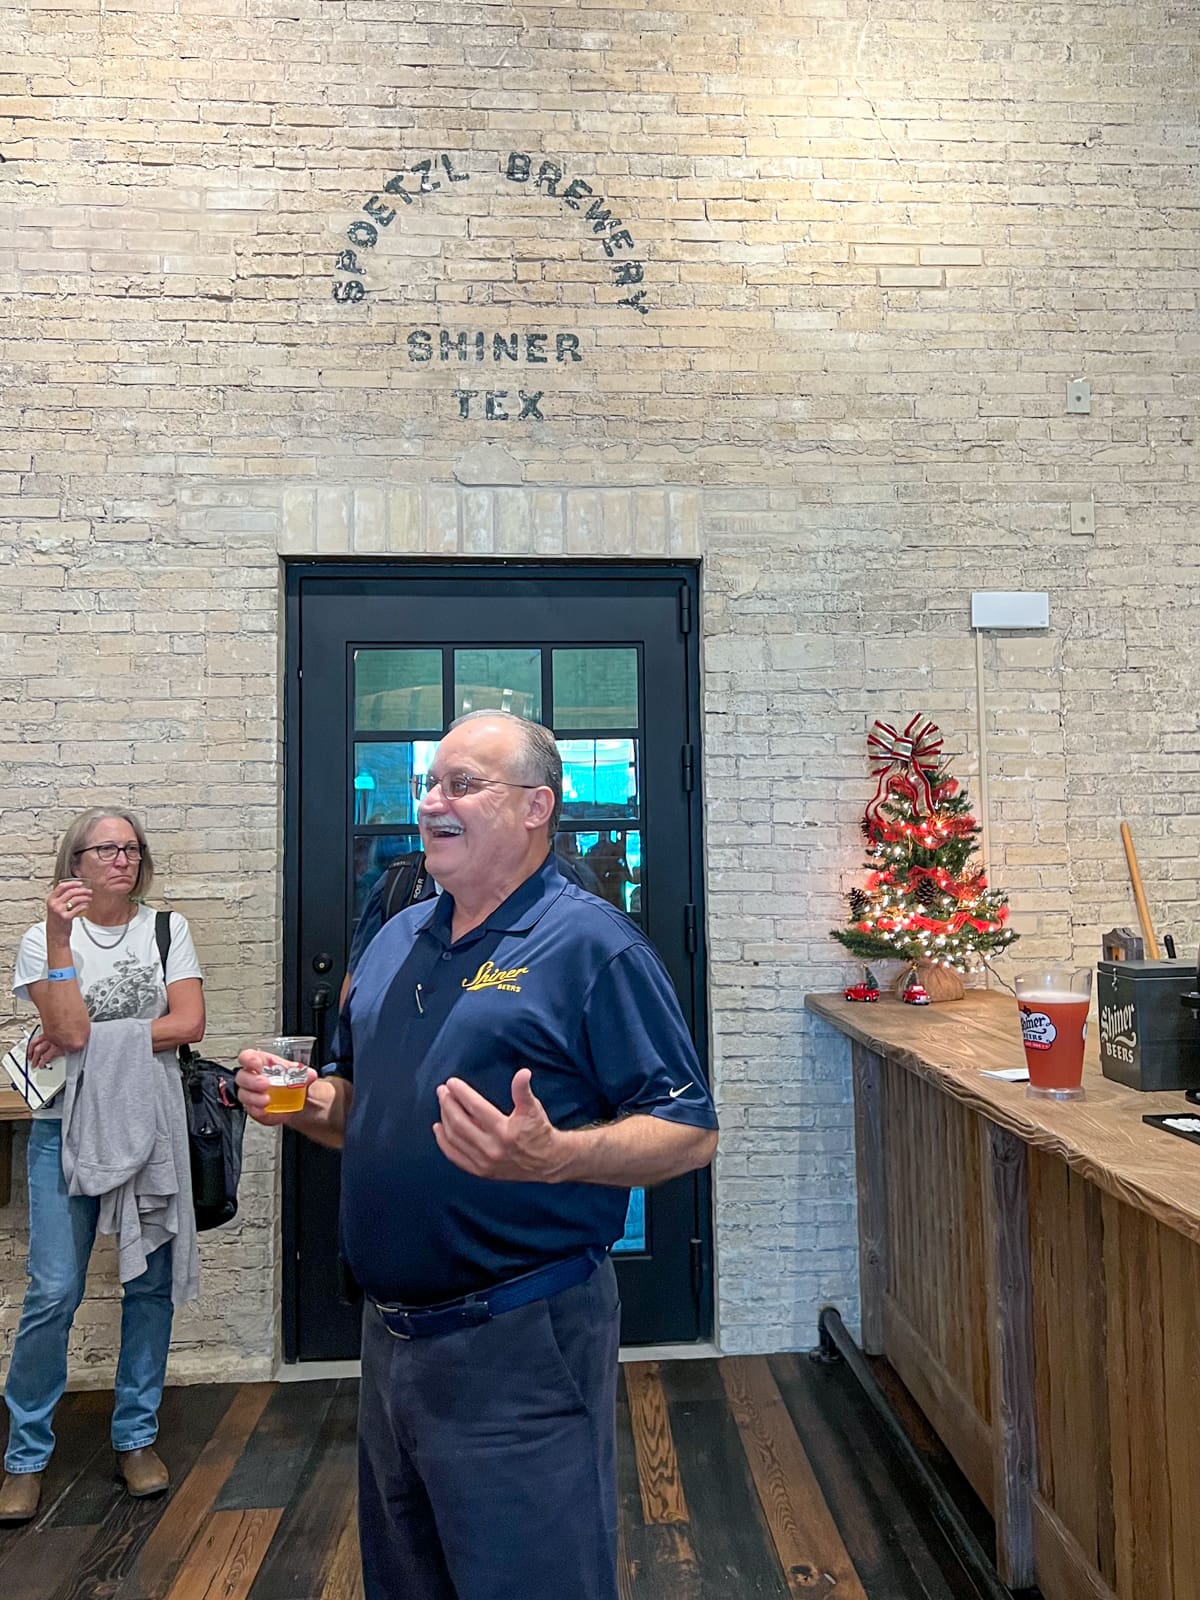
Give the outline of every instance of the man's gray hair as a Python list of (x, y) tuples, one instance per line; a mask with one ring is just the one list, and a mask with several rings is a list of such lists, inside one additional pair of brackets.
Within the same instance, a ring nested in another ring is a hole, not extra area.
[(520, 733), (521, 745), (514, 777), (538, 787), (544, 786), (553, 790), (554, 802), (548, 825), (548, 836), (553, 840), (561, 813), (563, 790), (562, 761), (554, 736), (545, 726), (504, 710), (481, 709), (466, 713), (452, 722), (449, 731), (473, 720), (489, 719), (512, 723)]
[(129, 824), (135, 835), (142, 852), (138, 874), (130, 895), (131, 899), (144, 899), (149, 893), (154, 873), (154, 865), (142, 823), (133, 813), (118, 807), (93, 807), (77, 815), (69, 824), (60, 841), (55, 862), (53, 881), (54, 885), (75, 877), (79, 853), (90, 843), (90, 835), (95, 824), (104, 820), (122, 820)]

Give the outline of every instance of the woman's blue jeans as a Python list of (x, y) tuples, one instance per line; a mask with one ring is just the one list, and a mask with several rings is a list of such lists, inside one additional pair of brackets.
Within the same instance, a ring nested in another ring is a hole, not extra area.
[[(87, 1268), (97, 1229), (99, 1199), (68, 1196), (61, 1162), (61, 1122), (42, 1118), (31, 1123), (28, 1147), (29, 1226), (28, 1285), (5, 1388), (10, 1424), (4, 1468), (15, 1475), (44, 1470), (54, 1449), (53, 1413), (66, 1385), (68, 1340), (73, 1319), (84, 1293)], [(155, 1440), (173, 1317), (171, 1247), (168, 1243), (151, 1254), (146, 1272), (123, 1286), (121, 1338), (111, 1435), (114, 1449), (120, 1453), (147, 1446)]]

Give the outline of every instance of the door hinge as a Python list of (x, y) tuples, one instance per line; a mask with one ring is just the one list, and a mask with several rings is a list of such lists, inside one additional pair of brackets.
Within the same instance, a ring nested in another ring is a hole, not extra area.
[(681, 777), (682, 787), (685, 793), (693, 792), (695, 781), (695, 753), (693, 744), (684, 744), (681, 748)]
[(701, 1238), (694, 1237), (689, 1240), (690, 1258), (690, 1275), (693, 1298), (698, 1304), (701, 1293), (703, 1282), (703, 1250)]
[(697, 951), (698, 944), (696, 907), (694, 903), (689, 903), (684, 905), (684, 932), (686, 953), (694, 955)]
[(692, 626), (692, 600), (690, 587), (684, 585), (679, 591), (679, 622), (680, 632), (685, 635), (690, 633)]

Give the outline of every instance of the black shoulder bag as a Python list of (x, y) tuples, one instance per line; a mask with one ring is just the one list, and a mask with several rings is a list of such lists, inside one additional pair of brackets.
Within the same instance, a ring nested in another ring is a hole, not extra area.
[[(214, 1228), (231, 1220), (237, 1213), (237, 1191), (241, 1173), (245, 1112), (237, 1096), (234, 1072), (222, 1064), (199, 1056), (185, 1043), (178, 1050), (186, 1110), (194, 1209), (198, 1232)], [(171, 940), (170, 912), (156, 912), (155, 934), (165, 981)]]

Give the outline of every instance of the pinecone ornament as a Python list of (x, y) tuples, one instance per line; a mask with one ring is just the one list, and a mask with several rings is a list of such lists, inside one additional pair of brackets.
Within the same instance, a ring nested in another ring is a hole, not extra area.
[(869, 898), (861, 889), (853, 888), (849, 892), (848, 898), (851, 913), (854, 918), (862, 918), (869, 906)]
[(915, 891), (916, 897), (920, 904), (927, 909), (931, 909), (937, 904), (942, 892), (937, 883), (931, 877), (924, 877), (919, 882)]

